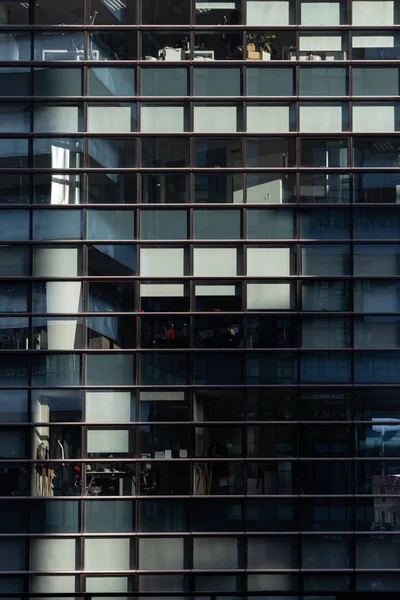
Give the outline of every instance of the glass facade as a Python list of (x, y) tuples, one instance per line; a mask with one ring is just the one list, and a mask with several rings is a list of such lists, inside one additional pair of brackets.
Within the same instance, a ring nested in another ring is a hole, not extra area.
[(61, 0), (0, 1), (0, 512), (0, 594), (119, 593), (184, 595), (232, 593), (231, 598), (259, 592), (267, 600), (283, 597), (289, 600), (349, 599), (353, 593), (400, 592), (400, 128), (400, 3), (396, 0)]

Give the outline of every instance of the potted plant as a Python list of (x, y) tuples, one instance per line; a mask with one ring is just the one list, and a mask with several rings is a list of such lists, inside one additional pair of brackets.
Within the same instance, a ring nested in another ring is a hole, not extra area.
[(257, 35), (256, 46), (257, 44), (258, 49), (261, 53), (261, 60), (271, 60), (272, 51), (274, 42), (276, 39), (276, 35), (268, 32), (262, 32)]

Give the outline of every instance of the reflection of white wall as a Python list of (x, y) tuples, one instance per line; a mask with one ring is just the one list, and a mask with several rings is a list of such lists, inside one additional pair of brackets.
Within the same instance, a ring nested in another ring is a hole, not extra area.
[(394, 25), (394, 0), (353, 0), (352, 5), (353, 25)]
[[(113, 593), (119, 593), (128, 592), (128, 577), (111, 577), (86, 577), (86, 592), (99, 593), (104, 593), (108, 592)], [(106, 597), (101, 600), (113, 600), (113, 597)], [(127, 600), (127, 598), (123, 597), (119, 597), (119, 600)]]
[(129, 452), (129, 430), (108, 429), (106, 430), (88, 430), (87, 435), (87, 449), (88, 453), (100, 453), (104, 454), (121, 453), (125, 453)]
[(96, 133), (102, 132), (107, 133), (124, 132), (131, 132), (132, 128), (131, 117), (131, 107), (121, 107), (113, 106), (107, 107), (99, 106), (101, 107), (89, 106), (87, 115), (88, 119), (87, 132)]
[(75, 546), (76, 542), (75, 539), (61, 539), (39, 538), (30, 540), (30, 570), (35, 571), (52, 571), (56, 570), (65, 571), (71, 571), (75, 570)]
[(395, 132), (395, 105), (381, 105), (353, 105), (353, 130), (357, 132)]
[(91, 538), (85, 539), (84, 548), (84, 570), (103, 571), (126, 570), (130, 570), (130, 540), (126, 538), (117, 539), (107, 538)]
[(247, 0), (247, 25), (289, 25), (289, 0)]
[(264, 181), (256, 185), (248, 186), (247, 191), (247, 203), (282, 203), (283, 199), (283, 184), (282, 179), (274, 179), (276, 180)]
[(247, 131), (252, 133), (283, 132), (287, 132), (290, 130), (289, 121), (289, 106), (280, 106), (267, 105), (263, 106), (247, 106)]
[(237, 106), (206, 106), (198, 105), (194, 107), (194, 132), (235, 132), (238, 130), (237, 125)]
[(250, 310), (287, 310), (291, 308), (291, 302), (290, 283), (259, 283), (249, 284), (247, 286), (247, 308)]
[(236, 248), (195, 248), (193, 252), (193, 257), (194, 263), (193, 270), (193, 274), (197, 276), (235, 276), (237, 273), (237, 252)]
[(142, 132), (183, 132), (186, 130), (185, 123), (185, 106), (171, 106), (159, 104), (151, 105), (141, 105), (141, 125), (140, 127)]
[[(75, 592), (75, 576), (67, 576), (30, 576), (30, 591), (33, 593), (43, 593), (45, 594), (52, 593), (56, 594), (60, 593)], [(67, 600), (73, 600), (72, 596), (64, 599)], [(39, 598), (36, 600), (43, 600), (45, 599)]]
[(274, 248), (247, 248), (247, 274), (251, 276), (285, 276), (290, 275), (290, 248)]
[(301, 25), (340, 25), (340, 3), (331, 1), (321, 2), (306, 2), (303, 0), (301, 3)]
[(184, 248), (141, 248), (140, 254), (141, 276), (158, 277), (164, 277), (168, 275), (170, 277), (178, 277), (184, 275)]
[(130, 392), (119, 392), (115, 391), (105, 392), (87, 392), (86, 397), (86, 422), (131, 422), (131, 396)]
[[(33, 276), (38, 277), (76, 277), (78, 273), (78, 248), (35, 248), (33, 258)], [(78, 313), (80, 306), (81, 283), (77, 282), (46, 282), (46, 312), (55, 314)], [(47, 322), (48, 328), (47, 334), (48, 340), (48, 349), (74, 349), (77, 326), (77, 320), (52, 320)]]
[(300, 108), (300, 131), (305, 132), (342, 132), (342, 105), (328, 105), (324, 106), (320, 105), (302, 105)]

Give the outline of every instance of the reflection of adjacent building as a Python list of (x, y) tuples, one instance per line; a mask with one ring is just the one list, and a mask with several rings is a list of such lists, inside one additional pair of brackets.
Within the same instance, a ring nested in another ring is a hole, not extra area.
[(372, 481), (372, 493), (380, 496), (374, 498), (374, 519), (371, 525), (371, 529), (376, 530), (398, 530), (400, 523), (400, 476), (394, 475), (374, 475)]

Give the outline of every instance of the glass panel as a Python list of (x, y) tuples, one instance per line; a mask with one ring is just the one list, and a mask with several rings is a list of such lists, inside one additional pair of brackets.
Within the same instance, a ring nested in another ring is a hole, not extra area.
[(141, 322), (141, 346), (144, 348), (169, 348), (190, 347), (190, 336), (189, 325), (186, 320), (174, 315), (168, 315), (168, 318), (146, 318), (142, 317)]
[(31, 73), (29, 68), (8, 66), (0, 68), (0, 82), (1, 86), (0, 91), (0, 96), (29, 96), (31, 88)]
[(96, 349), (129, 349), (136, 348), (135, 329), (135, 320), (128, 317), (114, 317), (105, 316), (101, 317), (87, 317), (87, 344), (89, 348)]
[(294, 69), (291, 67), (281, 67), (277, 68), (265, 67), (252, 67), (247, 69), (247, 96), (293, 96), (294, 92)]
[(151, 390), (140, 392), (139, 405), (139, 421), (185, 421), (189, 420), (189, 398), (187, 392), (181, 391), (165, 391)]
[(354, 32), (352, 39), (352, 56), (354, 60), (398, 60), (400, 56), (400, 41), (399, 32), (394, 30), (388, 31), (372, 31), (366, 30)]
[(242, 92), (242, 80), (240, 68), (219, 68), (197, 67), (194, 71), (194, 95), (199, 96), (240, 96)]
[(23, 246), (14, 246), (2, 245), (0, 248), (0, 276), (10, 277), (11, 276), (28, 276), (30, 273), (29, 263), (28, 248)]
[(195, 23), (201, 25), (239, 25), (241, 22), (241, 4), (240, 0), (221, 1), (219, 0), (196, 0), (195, 5)]
[(154, 67), (152, 68), (142, 68), (141, 73), (141, 96), (188, 96), (188, 68), (176, 68)]
[(278, 204), (296, 202), (296, 197), (295, 176), (277, 173), (247, 173), (247, 203), (267, 203)]
[(88, 96), (136, 96), (136, 72), (134, 68), (110, 67), (91, 67), (88, 71)]
[(119, 276), (123, 277), (127, 275), (134, 275), (136, 272), (136, 246), (121, 245), (113, 244), (106, 245), (102, 244), (88, 247), (88, 275), (102, 276), (107, 275)]
[(223, 34), (209, 31), (195, 34), (195, 44), (192, 56), (195, 61), (232, 60), (243, 60), (242, 32), (236, 31), (223, 30)]
[(33, 140), (33, 165), (35, 168), (67, 169), (79, 168), (83, 163), (83, 140), (79, 138), (38, 138)]
[(137, 202), (136, 191), (136, 175), (129, 173), (91, 173), (87, 175), (87, 202), (90, 204), (132, 204)]
[(28, 165), (28, 139), (3, 139), (0, 140), (0, 168), (4, 169), (15, 168), (26, 168)]
[[(300, 68), (300, 96), (346, 96), (348, 93), (348, 76), (346, 68), (331, 67), (305, 68)], [(353, 95), (359, 95), (356, 92), (353, 87)], [(354, 75), (353, 77), (353, 85), (354, 87)]]
[(242, 346), (243, 328), (243, 322), (241, 318), (232, 316), (234, 317), (211, 317), (195, 318), (194, 330), (195, 340), (196, 347), (215, 348), (233, 348)]
[(34, 85), (34, 93), (38, 96), (78, 96), (82, 95), (82, 77), (83, 73), (81, 68), (69, 67), (42, 67), (33, 69)]
[(95, 168), (126, 168), (135, 167), (135, 153), (136, 145), (134, 139), (102, 138), (93, 138), (88, 140), (88, 152), (87, 157), (88, 167)]
[(180, 137), (168, 138), (164, 138), (150, 137), (141, 139), (141, 166), (148, 168), (170, 168), (189, 167), (189, 162), (190, 152), (189, 139)]
[[(163, 28), (152, 32), (142, 31), (141, 37), (142, 45), (142, 52), (141, 56), (142, 60), (151, 61), (158, 61), (174, 62), (184, 60), (188, 60), (190, 56), (190, 44), (189, 39), (190, 35), (188, 31), (167, 31)], [(168, 69), (155, 67), (152, 71), (161, 74), (157, 76), (157, 88), (162, 79), (168, 78)], [(165, 95), (173, 96), (182, 95), (174, 91)], [(141, 74), (146, 73), (145, 78), (152, 77), (143, 69)], [(143, 86), (141, 95), (154, 95), (145, 93)], [(188, 91), (187, 86), (183, 95), (187, 95)], [(173, 89), (167, 84), (167, 89)], [(158, 95), (164, 95), (163, 91)]]
[[(136, 47), (137, 49), (136, 37), (132, 32), (98, 31), (89, 34), (88, 47), (88, 60), (132, 60), (136, 59)], [(96, 20), (96, 24), (99, 24)]]
[(243, 175), (239, 173), (198, 173), (194, 175), (194, 201), (198, 203), (243, 203), (244, 191)]
[(144, 0), (141, 2), (142, 16), (142, 24), (155, 24), (159, 25), (172, 24), (180, 25), (189, 23), (190, 19), (189, 14), (189, 5), (187, 0)]
[[(34, 60), (43, 61), (83, 60), (84, 54), (83, 32), (76, 31), (72, 32), (65, 31), (61, 32), (55, 31), (46, 31), (44, 32), (36, 32), (34, 35)], [(59, 15), (56, 10), (56, 15)]]
[(130, 25), (136, 23), (136, 4), (126, 3), (122, 3), (114, 5), (108, 5), (102, 0), (89, 0), (89, 24), (104, 25)]
[(142, 240), (177, 239), (187, 239), (188, 233), (188, 212), (185, 210), (141, 210), (140, 235)]
[(195, 142), (195, 166), (204, 168), (211, 167), (240, 167), (242, 160), (242, 148), (241, 141), (237, 138), (197, 138)]
[[(328, 203), (333, 204), (350, 202), (350, 179), (348, 174), (320, 173), (300, 173), (299, 180), (299, 199), (300, 203)], [(357, 178), (358, 174), (353, 176)]]
[(142, 193), (141, 198), (141, 203), (157, 204), (184, 203), (189, 201), (189, 179), (188, 175), (180, 173), (161, 173), (152, 173), (148, 174), (142, 173), (141, 178)]
[(44, 173), (33, 176), (33, 202), (36, 204), (48, 204), (52, 205), (81, 204), (81, 177), (79, 174), (55, 173)]
[(27, 175), (11, 174), (3, 173), (0, 182), (0, 204), (28, 204), (30, 196), (29, 191), (29, 176)]
[(282, 168), (295, 166), (296, 162), (295, 143), (295, 138), (273, 138), (247, 138), (247, 167), (261, 167)]

